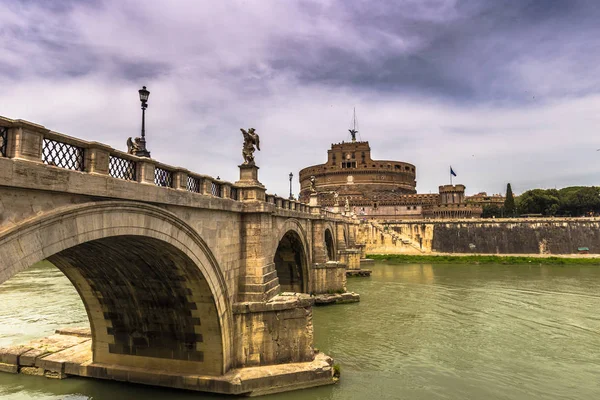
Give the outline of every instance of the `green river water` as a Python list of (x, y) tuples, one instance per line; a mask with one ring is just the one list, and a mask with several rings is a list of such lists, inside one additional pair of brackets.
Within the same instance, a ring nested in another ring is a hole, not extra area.
[[(350, 278), (347, 288), (361, 294), (361, 303), (314, 308), (315, 339), (317, 348), (333, 357), (341, 365), (342, 379), (338, 385), (268, 396), (265, 400), (328, 399), (350, 400), (361, 399), (600, 399), (600, 266), (424, 265), (391, 265), (380, 263), (374, 265), (372, 278)], [(58, 327), (88, 325), (83, 305), (69, 281), (53, 266), (41, 263), (0, 285), (0, 347), (50, 335)], [(0, 399), (110, 399), (223, 399), (228, 397), (80, 378), (58, 381), (44, 378), (0, 373)]]

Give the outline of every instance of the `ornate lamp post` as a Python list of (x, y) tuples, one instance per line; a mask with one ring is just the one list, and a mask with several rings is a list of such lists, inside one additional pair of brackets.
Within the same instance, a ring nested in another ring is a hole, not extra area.
[(289, 200), (293, 200), (294, 199), (292, 191), (292, 184), (293, 174), (291, 171), (289, 175), (290, 191), (289, 196)]
[(135, 143), (131, 143), (131, 137), (128, 143), (129, 152), (137, 156), (144, 157), (150, 157), (150, 152), (146, 149), (145, 128), (145, 111), (149, 104), (147, 103), (150, 92), (146, 88), (146, 86), (142, 86), (144, 87), (138, 91), (141, 103), (142, 114), (142, 118), (141, 137), (135, 139)]

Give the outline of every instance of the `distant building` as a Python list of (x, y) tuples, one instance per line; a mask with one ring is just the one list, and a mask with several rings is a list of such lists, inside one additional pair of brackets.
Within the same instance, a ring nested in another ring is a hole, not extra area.
[(389, 220), (432, 218), (459, 218), (481, 217), (482, 208), (478, 205), (465, 202), (465, 185), (440, 185), (438, 194), (416, 194), (416, 167), (412, 164), (400, 161), (378, 160), (372, 159), (369, 141), (354, 141), (332, 144), (328, 153), (327, 162), (302, 169), (299, 175), (301, 189), (300, 200), (307, 202), (311, 193), (311, 176), (315, 176), (315, 188), (318, 195), (320, 205), (332, 208), (339, 207), (343, 209), (347, 199), (351, 210), (362, 219)]
[(466, 198), (466, 202), (470, 204), (479, 206), (481, 207), (489, 205), (494, 205), (499, 207), (503, 206), (505, 201), (505, 197), (500, 194), (494, 194), (488, 196), (486, 192), (480, 192), (480, 193), (470, 196)]

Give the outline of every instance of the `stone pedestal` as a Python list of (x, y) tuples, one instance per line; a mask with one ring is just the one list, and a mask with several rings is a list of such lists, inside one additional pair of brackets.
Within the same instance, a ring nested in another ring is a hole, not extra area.
[(346, 270), (347, 266), (341, 262), (335, 261), (330, 261), (323, 263), (319, 263), (313, 264), (310, 272), (312, 285), (309, 292), (316, 294), (323, 294), (342, 293), (346, 292)]
[(240, 170), (240, 180), (235, 183), (236, 186), (239, 190), (239, 199), (242, 201), (266, 201), (266, 188), (258, 180), (258, 167), (255, 165), (243, 164), (239, 166)]
[(311, 193), (309, 200), (309, 205), (312, 207), (318, 206), (318, 194), (316, 193)]
[(91, 142), (89, 147), (85, 153), (85, 161), (84, 163), (86, 172), (93, 174), (105, 175), (109, 175), (109, 169), (110, 153), (112, 148), (106, 145), (96, 142)]
[(43, 126), (22, 120), (14, 121), (12, 129), (9, 130), (7, 153), (8, 157), (13, 158), (31, 161), (42, 162), (42, 149), (44, 136), (50, 131)]
[(360, 270), (360, 249), (347, 249), (338, 251), (340, 262), (346, 265), (349, 270)]

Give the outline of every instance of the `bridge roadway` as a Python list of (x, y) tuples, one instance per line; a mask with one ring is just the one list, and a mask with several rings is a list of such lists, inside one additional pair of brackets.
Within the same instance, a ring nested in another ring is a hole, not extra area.
[(0, 283), (41, 260), (49, 260), (71, 280), (86, 307), (92, 335), (92, 357), (73, 373), (77, 375), (222, 393), (254, 395), (333, 383), (332, 359), (313, 349), (312, 294), (346, 291), (346, 265), (355, 264), (360, 256), (356, 249), (357, 220), (321, 209), (313, 196), (309, 205), (268, 194), (258, 179), (258, 167), (240, 165), (240, 181), (231, 183), (118, 151), (101, 143), (84, 141), (48, 130), (30, 122), (0, 117)]

